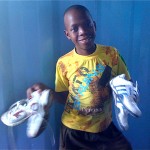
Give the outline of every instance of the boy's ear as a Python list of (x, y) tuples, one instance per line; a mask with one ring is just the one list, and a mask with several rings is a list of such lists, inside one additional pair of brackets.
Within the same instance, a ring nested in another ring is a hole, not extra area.
[(64, 32), (67, 38), (70, 40), (70, 38), (69, 34), (67, 30), (64, 30)]
[(96, 31), (96, 23), (97, 22), (93, 21), (95, 29)]

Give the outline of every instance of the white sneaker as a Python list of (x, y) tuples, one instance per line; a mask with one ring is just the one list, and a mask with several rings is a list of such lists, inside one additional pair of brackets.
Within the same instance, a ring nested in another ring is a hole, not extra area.
[(32, 98), (30, 99), (25, 99), (18, 101), (11, 106), (8, 111), (4, 113), (1, 117), (1, 121), (8, 126), (14, 126), (18, 125), (22, 123), (26, 120), (28, 119), (27, 129), (27, 133), (28, 137), (34, 137), (38, 135), (39, 133), (37, 132), (41, 132), (46, 126), (46, 124), (44, 123), (48, 118), (48, 111), (50, 106), (52, 102), (52, 95), (50, 94), (50, 90), (45, 90), (40, 94), (36, 91), (32, 93)]
[(23, 100), (18, 101), (12, 105), (10, 107), (8, 111), (4, 113), (1, 117), (1, 121), (8, 126), (15, 126), (20, 124), (30, 117), (34, 112), (34, 110), (37, 106), (36, 105), (35, 100), (31, 99), (32, 100), (27, 99), (23, 99)]
[(138, 94), (137, 87), (137, 81), (136, 83), (136, 87), (134, 87), (133, 83), (125, 79), (125, 75), (123, 74), (121, 75), (120, 75), (114, 78), (110, 81), (110, 85), (112, 89), (115, 93), (117, 96), (117, 97), (124, 106), (129, 112), (132, 115), (137, 117), (141, 116), (141, 112), (139, 108), (138, 107), (136, 102), (139, 96)]
[[(38, 107), (36, 109), (34, 114), (28, 118), (27, 126), (27, 130), (26, 132), (28, 137), (33, 138), (38, 136), (41, 132), (42, 131), (46, 128), (47, 121), (48, 117), (48, 108), (46, 111), (45, 106), (47, 106), (49, 102), (50, 96), (49, 94), (50, 90), (44, 90), (41, 94), (40, 98), (37, 101)], [(36, 97), (36, 92), (35, 94), (34, 92), (35, 96), (34, 94), (33, 97)]]
[(126, 109), (117, 97), (115, 93), (113, 91), (113, 96), (115, 104), (115, 108), (114, 106), (117, 121), (119, 126), (121, 129), (122, 130), (128, 130), (128, 111)]

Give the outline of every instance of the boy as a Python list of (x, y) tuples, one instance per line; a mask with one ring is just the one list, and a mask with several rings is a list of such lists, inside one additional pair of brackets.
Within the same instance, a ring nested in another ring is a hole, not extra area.
[[(94, 42), (96, 34), (96, 23), (94, 22), (90, 13), (86, 7), (79, 5), (73, 5), (66, 10), (64, 14), (65, 33), (66, 37), (74, 43), (75, 48), (64, 56), (60, 57), (57, 63), (56, 68), (55, 93), (54, 90), (52, 93), (55, 100), (65, 104), (65, 108), (62, 117), (62, 124), (60, 134), (60, 150), (77, 150), (81, 149), (88, 150), (128, 150), (132, 149), (130, 144), (120, 131), (116, 128), (112, 121), (112, 97), (111, 90), (109, 86), (109, 82), (111, 78), (116, 76), (120, 74), (125, 74), (127, 79), (130, 80), (130, 76), (128, 72), (124, 62), (121, 58), (116, 49), (112, 47), (95, 44)], [(28, 97), (30, 97), (31, 93), (38, 90), (42, 91), (49, 88), (45, 85), (41, 83), (37, 83), (27, 90)]]

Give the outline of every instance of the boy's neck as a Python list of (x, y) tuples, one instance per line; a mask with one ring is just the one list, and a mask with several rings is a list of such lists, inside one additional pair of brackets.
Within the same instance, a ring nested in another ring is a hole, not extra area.
[(77, 54), (86, 56), (91, 54), (95, 52), (96, 48), (96, 44), (94, 44), (93, 47), (89, 48), (91, 49), (84, 50), (86, 49), (81, 49), (79, 50), (75, 48), (75, 50)]

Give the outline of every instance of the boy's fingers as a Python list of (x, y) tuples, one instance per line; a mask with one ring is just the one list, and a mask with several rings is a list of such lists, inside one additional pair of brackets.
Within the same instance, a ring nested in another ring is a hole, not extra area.
[(41, 83), (37, 83), (35, 84), (31, 87), (27, 89), (27, 98), (30, 98), (28, 99), (32, 98), (32, 95), (31, 95), (34, 91), (38, 91), (40, 93), (44, 90), (48, 88), (43, 84)]
[(26, 94), (27, 92), (27, 97), (28, 99), (32, 98), (31, 94), (34, 92), (33, 88), (28, 88)]
[(47, 88), (46, 87), (44, 84), (40, 83), (37, 83), (33, 85), (32, 88), (36, 91), (42, 91)]

